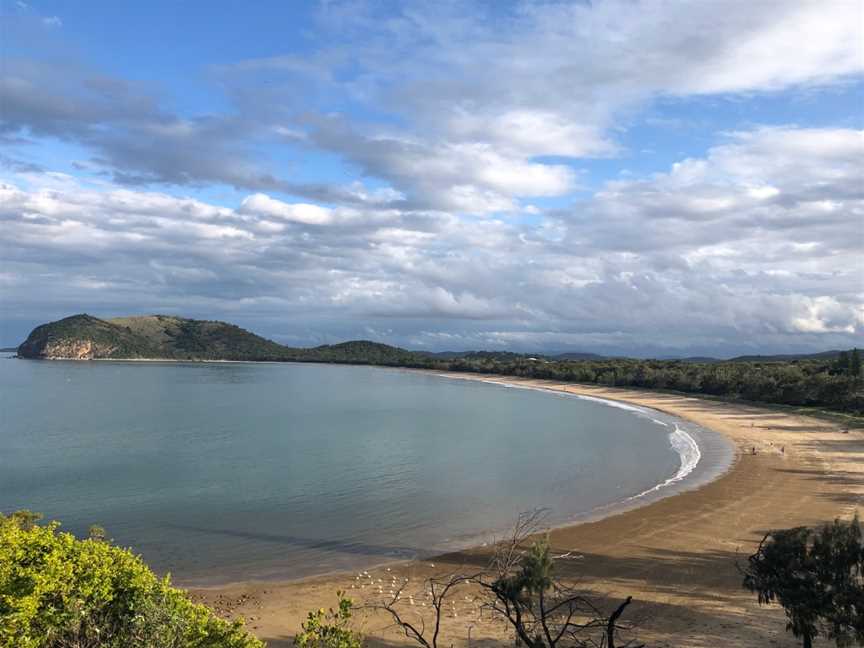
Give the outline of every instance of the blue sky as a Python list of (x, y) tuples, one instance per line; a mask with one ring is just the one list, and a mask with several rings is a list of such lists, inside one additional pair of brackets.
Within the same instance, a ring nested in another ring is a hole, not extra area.
[(819, 350), (862, 343), (862, 215), (864, 99), (864, 4), (860, 1), (650, 3), (633, 1), (472, 3), (326, 2), (195, 3), (23, 2), (0, 2), (0, 123), (3, 238), (0, 242), (0, 344), (17, 344), (35, 323), (83, 311), (102, 316), (162, 312), (231, 320), (283, 342), (306, 345), (360, 337), (427, 349), (504, 348), (529, 351), (578, 350), (641, 355), (714, 354)]

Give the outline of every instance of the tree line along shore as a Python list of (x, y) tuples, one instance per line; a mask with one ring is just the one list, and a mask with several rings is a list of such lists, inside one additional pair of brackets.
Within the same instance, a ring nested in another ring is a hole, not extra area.
[(371, 341), (354, 341), (308, 348), (287, 347), (225, 322), (160, 315), (101, 319), (83, 313), (37, 327), (17, 350), (18, 357), (49, 359), (155, 359), (189, 361), (222, 360), (359, 364), (502, 375), (609, 386), (665, 390), (730, 399), (829, 410), (858, 417), (864, 415), (864, 373), (859, 349), (800, 356), (744, 356), (725, 361), (703, 358), (676, 360), (642, 359), (596, 356), (592, 354), (532, 355), (509, 352), (436, 353), (413, 351)]
[[(760, 400), (745, 388), (752, 383), (772, 386), (761, 394), (790, 393), (797, 380), (826, 401), (842, 389), (856, 409), (840, 401), (795, 403), (861, 413), (861, 357), (857, 350), (806, 358), (742, 359), (722, 362), (548, 357), (508, 353), (424, 354), (370, 342), (352, 342), (309, 349), (290, 349), (227, 324), (160, 316), (114, 320), (78, 316), (36, 328), (17, 353), (29, 358), (214, 360), (332, 362), (472, 372), (616, 386), (636, 386), (704, 394), (725, 384), (731, 391), (712, 394), (726, 398)], [(112, 546), (103, 529), (94, 526), (87, 538), (77, 539), (25, 510), (0, 517), (0, 587), (0, 646), (42, 648), (73, 646), (198, 646), (202, 648), (259, 648), (264, 644), (239, 622), (221, 619), (154, 574), (131, 552)], [(755, 511), (762, 540), (746, 563), (739, 557), (741, 573), (734, 576), (760, 605), (779, 605), (786, 614), (788, 630), (808, 648), (818, 636), (838, 645), (863, 645), (864, 623), (860, 605), (864, 571), (864, 547), (858, 520), (830, 520), (840, 511), (834, 498), (822, 525), (796, 526), (782, 514), (782, 528), (765, 522), (761, 508)], [(549, 554), (548, 545), (529, 542), (533, 534), (516, 534), (517, 542), (495, 550), (490, 567), (424, 582), (440, 605), (431, 625), (450, 611), (447, 591), (463, 597), (462, 583), (485, 594), (484, 605), (501, 605), (500, 625), (528, 646), (641, 646), (638, 624), (630, 623), (630, 591), (610, 601), (596, 599), (560, 577), (567, 559)], [(338, 593), (333, 610), (313, 609), (294, 632), (297, 645), (313, 648), (358, 648), (365, 644), (351, 620), (354, 602)], [(397, 593), (370, 606), (402, 628), (404, 602)], [(443, 647), (445, 639), (422, 631), (419, 636), (406, 635), (408, 644)], [(546, 618), (541, 600), (566, 614)], [(506, 611), (522, 606), (511, 620)], [(571, 625), (571, 609), (579, 620)], [(654, 394), (653, 398), (679, 398)]]

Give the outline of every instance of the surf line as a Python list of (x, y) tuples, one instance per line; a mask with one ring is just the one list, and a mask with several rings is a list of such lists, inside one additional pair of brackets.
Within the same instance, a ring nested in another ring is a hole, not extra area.
[[(685, 479), (696, 467), (701, 459), (701, 451), (695, 439), (685, 430), (674, 423), (674, 431), (669, 434), (669, 442), (671, 447), (679, 456), (680, 465), (676, 474), (648, 489), (623, 500), (623, 502), (629, 502), (640, 498)], [(609, 399), (586, 395), (577, 394), (563, 390), (504, 382), (493, 379), (454, 376), (441, 373), (437, 376), (454, 379), (469, 380), (510, 388), (544, 392), (565, 397), (575, 397), (582, 400), (590, 401), (610, 407), (634, 412), (648, 418), (654, 423), (668, 427), (668, 423), (651, 417), (649, 409)]]

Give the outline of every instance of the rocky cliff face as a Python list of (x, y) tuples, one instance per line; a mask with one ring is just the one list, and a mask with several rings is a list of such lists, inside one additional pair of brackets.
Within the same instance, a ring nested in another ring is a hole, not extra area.
[(391, 365), (398, 366), (427, 366), (432, 362), (428, 356), (370, 341), (355, 341), (312, 348), (290, 348), (229, 323), (213, 320), (197, 320), (169, 315), (130, 316), (105, 320), (86, 314), (79, 314), (37, 326), (17, 350), (21, 358), (86, 360), (113, 359), (225, 360), (242, 361), (288, 361)]
[(96, 344), (91, 340), (50, 340), (43, 344), (25, 345), (18, 349), (18, 354), (23, 357), (47, 359), (63, 359), (86, 360), (97, 358), (109, 358), (117, 348), (113, 346)]
[(131, 358), (149, 356), (152, 351), (146, 340), (126, 329), (88, 315), (78, 315), (40, 326), (33, 330), (28, 338), (18, 349), (18, 355), (25, 358), (46, 359), (66, 359), (83, 360), (124, 357)]
[(282, 360), (292, 358), (292, 350), (227, 323), (160, 315), (118, 318), (113, 320), (104, 320), (85, 314), (79, 314), (42, 325), (34, 329), (18, 350), (19, 357), (39, 359), (173, 359)]

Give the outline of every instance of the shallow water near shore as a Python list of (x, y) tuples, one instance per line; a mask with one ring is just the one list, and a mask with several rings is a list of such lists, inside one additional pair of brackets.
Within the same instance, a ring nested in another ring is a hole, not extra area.
[(552, 393), (442, 377), (427, 373), (366, 367), (297, 364), (64, 362), (5, 360), (0, 361), (0, 511), (28, 508), (63, 521), (63, 528), (83, 535), (90, 524), (101, 524), (117, 543), (138, 551), (159, 572), (171, 572), (185, 584), (207, 584), (250, 579), (288, 579), (438, 553), (486, 541), (509, 526), (521, 511), (545, 507), (550, 527), (640, 503), (709, 480), (727, 465), (732, 451), (717, 435), (657, 412)]

